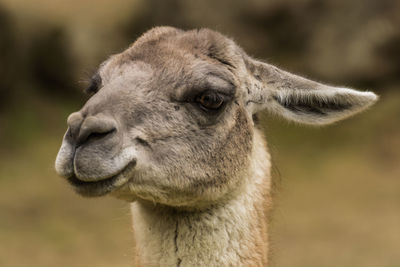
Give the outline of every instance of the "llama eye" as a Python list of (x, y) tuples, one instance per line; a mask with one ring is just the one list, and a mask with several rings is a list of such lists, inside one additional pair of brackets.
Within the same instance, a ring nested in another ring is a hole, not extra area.
[(85, 93), (92, 95), (98, 92), (101, 86), (102, 82), (101, 76), (97, 73), (91, 77), (89, 87), (85, 89)]
[(201, 108), (205, 109), (206, 110), (218, 110), (223, 105), (224, 101), (224, 99), (218, 94), (214, 92), (208, 91), (201, 95), (196, 98), (196, 102), (198, 102)]

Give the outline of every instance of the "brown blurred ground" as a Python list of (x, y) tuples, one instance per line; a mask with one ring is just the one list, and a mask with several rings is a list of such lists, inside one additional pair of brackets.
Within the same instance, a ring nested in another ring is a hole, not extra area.
[(370, 110), (349, 120), (324, 128), (312, 128), (293, 125), (265, 115), (262, 120), (274, 160), (275, 200), (276, 206), (272, 221), (272, 260), (275, 266), (400, 266), (400, 15), (400, 2), (395, 0), (325, 0), (245, 1), (123, 0), (107, 1), (1, 0), (0, 6), (0, 266), (131, 266), (131, 249), (132, 245), (128, 204), (112, 199), (84, 199), (76, 195), (54, 172), (53, 164), (65, 127), (66, 115), (80, 107), (86, 98), (80, 92), (85, 84), (81, 82), (108, 54), (120, 51), (145, 30), (156, 25), (170, 25), (186, 28), (209, 27), (230, 35), (250, 54), (295, 72), (330, 83), (371, 90), (381, 95), (381, 100)]

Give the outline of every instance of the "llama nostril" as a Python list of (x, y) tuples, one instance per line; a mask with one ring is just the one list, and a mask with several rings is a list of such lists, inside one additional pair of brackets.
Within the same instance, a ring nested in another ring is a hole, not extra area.
[(76, 139), (77, 146), (82, 145), (90, 139), (101, 139), (112, 134), (117, 130), (115, 121), (109, 118), (101, 117), (89, 117), (85, 119), (80, 128), (79, 133)]
[(91, 132), (87, 134), (82, 135), (82, 136), (80, 135), (77, 140), (77, 146), (80, 146), (85, 143), (89, 140), (98, 139), (100, 139), (109, 135), (116, 131), (116, 129), (115, 128), (105, 132)]

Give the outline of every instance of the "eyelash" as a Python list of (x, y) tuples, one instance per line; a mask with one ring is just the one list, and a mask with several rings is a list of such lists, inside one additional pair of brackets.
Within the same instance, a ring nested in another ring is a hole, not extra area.
[(90, 82), (89, 86), (85, 89), (85, 92), (92, 95), (93, 94), (97, 93), (101, 87), (101, 85), (102, 81), (100, 76), (98, 75), (100, 74), (97, 74), (93, 75), (90, 81)]
[(86, 93), (93, 94), (97, 93), (99, 89), (99, 85), (98, 87), (97, 83), (93, 82), (91, 82), (89, 86), (89, 88), (88, 86), (85, 90)]
[[(194, 101), (200, 109), (206, 112), (211, 113), (216, 113), (220, 111), (225, 105), (227, 101), (231, 98), (226, 95), (214, 91), (208, 90), (204, 92), (203, 92), (195, 97)], [(211, 104), (208, 107), (207, 104)]]

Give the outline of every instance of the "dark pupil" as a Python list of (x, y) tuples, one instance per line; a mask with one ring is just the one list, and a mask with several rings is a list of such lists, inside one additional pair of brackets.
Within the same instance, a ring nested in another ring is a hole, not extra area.
[(205, 94), (201, 96), (200, 101), (203, 106), (207, 108), (214, 109), (216, 109), (220, 107), (222, 103), (222, 99), (215, 94), (212, 94), (208, 93), (210, 94)]

